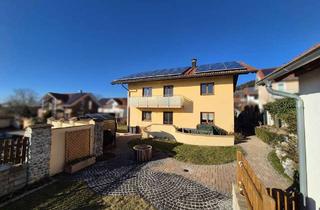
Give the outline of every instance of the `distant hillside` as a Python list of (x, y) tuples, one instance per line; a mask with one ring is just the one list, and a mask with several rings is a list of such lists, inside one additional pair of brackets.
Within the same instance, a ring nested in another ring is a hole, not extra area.
[(246, 87), (254, 87), (255, 85), (255, 80), (250, 80), (252, 81), (249, 81), (240, 85), (236, 87), (236, 90), (240, 90)]

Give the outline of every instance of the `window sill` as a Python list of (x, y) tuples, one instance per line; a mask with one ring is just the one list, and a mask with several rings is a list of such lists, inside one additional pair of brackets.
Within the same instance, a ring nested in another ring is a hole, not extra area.
[(202, 96), (212, 96), (216, 94), (214, 94), (199, 94)]

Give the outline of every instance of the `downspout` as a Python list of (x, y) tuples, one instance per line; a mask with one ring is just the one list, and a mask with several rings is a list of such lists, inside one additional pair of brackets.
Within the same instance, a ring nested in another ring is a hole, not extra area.
[(298, 146), (299, 158), (299, 178), (300, 192), (302, 193), (303, 197), (303, 204), (305, 208), (306, 206), (306, 199), (308, 195), (307, 192), (307, 177), (306, 156), (305, 135), (304, 114), (304, 108), (303, 101), (298, 95), (286, 92), (280, 91), (279, 91), (272, 89), (272, 81), (268, 80), (264, 82), (264, 83), (268, 92), (273, 95), (292, 98), (296, 100), (297, 125)]
[(130, 106), (129, 108), (130, 100), (129, 102), (130, 98), (130, 93), (129, 89), (122, 84), (121, 85), (122, 87), (127, 90), (128, 94), (127, 92), (127, 122), (128, 126), (127, 130), (129, 133), (130, 129)]

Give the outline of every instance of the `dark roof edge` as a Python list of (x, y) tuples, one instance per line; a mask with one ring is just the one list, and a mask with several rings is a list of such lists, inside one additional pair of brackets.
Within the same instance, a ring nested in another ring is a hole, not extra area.
[(110, 83), (114, 85), (117, 84), (125, 84), (137, 82), (155, 81), (164, 80), (184, 79), (195, 78), (197, 78), (215, 76), (219, 76), (228, 75), (239, 74), (252, 73), (257, 71), (257, 69), (253, 68), (243, 69), (230, 70), (216, 71), (201, 73), (194, 74), (188, 75), (174, 75), (169, 77), (167, 76), (143, 78), (128, 79), (120, 80), (115, 80)]
[(101, 105), (94, 95), (91, 93), (87, 93), (83, 95), (76, 100), (72, 103), (70, 104), (62, 105), (65, 107), (71, 107), (78, 103), (80, 101), (84, 98), (88, 96), (93, 100), (91, 101), (94, 101), (98, 106), (102, 106)]
[(315, 60), (320, 58), (320, 44), (318, 44), (313, 47), (304, 53), (282, 66), (273, 71), (273, 72), (257, 82), (255, 83), (258, 85), (264, 85), (267, 80), (273, 80), (284, 77), (288, 76), (290, 74), (294, 73), (294, 71), (303, 66)]

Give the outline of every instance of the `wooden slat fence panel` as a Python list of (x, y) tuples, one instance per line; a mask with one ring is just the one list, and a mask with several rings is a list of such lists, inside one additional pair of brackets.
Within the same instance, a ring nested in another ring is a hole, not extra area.
[(237, 180), (239, 187), (244, 195), (245, 195), (248, 202), (249, 207), (250, 207), (255, 210), (271, 210), (275, 209), (275, 202), (268, 194), (266, 189), (263, 184), (255, 174), (248, 162), (243, 156), (243, 155), (239, 150), (237, 153)]
[(237, 153), (237, 183), (240, 190), (246, 198), (248, 203), (248, 207), (254, 210), (295, 210), (299, 209), (300, 197), (298, 194), (294, 194), (286, 192), (280, 189), (271, 188), (266, 188), (264, 185), (256, 175), (248, 162), (239, 150)]
[(26, 157), (28, 149), (29, 143), (29, 139), (28, 137), (18, 136), (0, 140), (0, 164), (8, 164), (6, 163), (15, 164), (25, 163), (27, 157)]
[(298, 193), (289, 193), (284, 191), (280, 189), (272, 188), (267, 188), (267, 190), (268, 194), (276, 200), (276, 209), (279, 210), (295, 210), (299, 209), (299, 201), (300, 197)]

